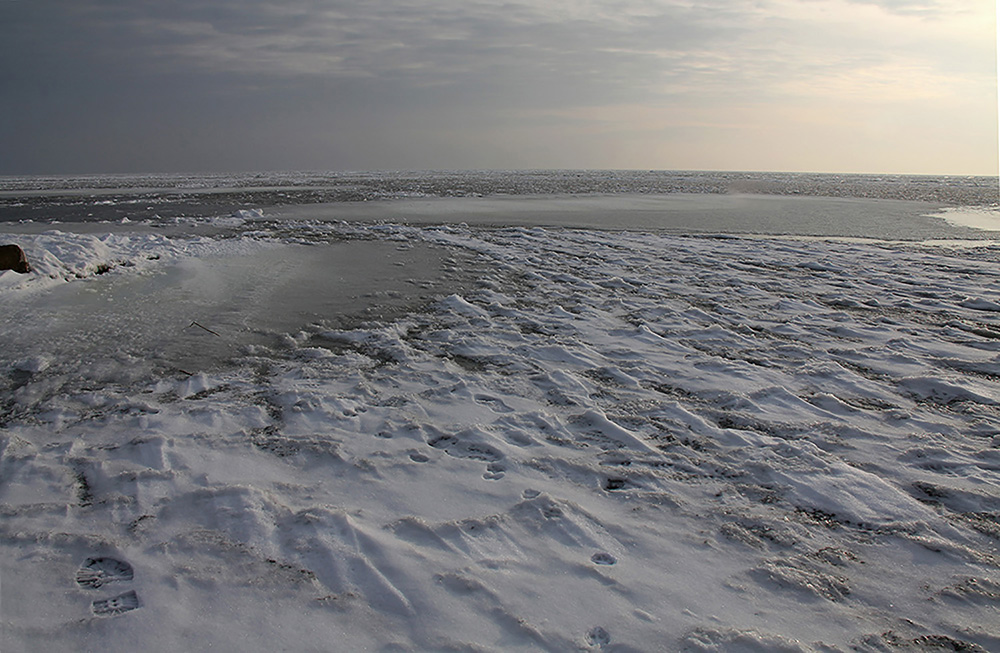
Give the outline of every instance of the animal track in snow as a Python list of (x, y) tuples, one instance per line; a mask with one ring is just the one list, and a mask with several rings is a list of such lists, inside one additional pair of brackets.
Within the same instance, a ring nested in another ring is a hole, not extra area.
[(592, 646), (603, 647), (609, 644), (611, 640), (609, 633), (604, 628), (597, 626), (588, 631), (586, 638), (588, 645)]
[(132, 566), (127, 562), (108, 557), (98, 557), (96, 558), (88, 558), (77, 572), (76, 577), (77, 583), (83, 587), (91, 589), (96, 589), (108, 583), (117, 582), (131, 581), (134, 575)]

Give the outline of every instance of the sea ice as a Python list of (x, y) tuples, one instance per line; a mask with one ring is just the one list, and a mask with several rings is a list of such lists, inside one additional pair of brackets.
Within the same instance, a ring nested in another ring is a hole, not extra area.
[(998, 650), (1000, 594), (1000, 327), (997, 246), (955, 249), (899, 244), (685, 236), (627, 231), (279, 222), (245, 214), (254, 231), (235, 237), (162, 235), (120, 224), (108, 233), (41, 232), (21, 239), (40, 269), (32, 281), (0, 278), (0, 427), (0, 554), (3, 650), (457, 650), (783, 651)]

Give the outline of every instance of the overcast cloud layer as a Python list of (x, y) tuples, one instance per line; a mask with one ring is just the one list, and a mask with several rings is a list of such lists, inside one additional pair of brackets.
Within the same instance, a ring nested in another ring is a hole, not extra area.
[(724, 169), (997, 174), (997, 99), (994, 3), (983, 0), (535, 0), (508, 2), (420, 0), (241, 0), (201, 1), (0, 0), (0, 174), (80, 172), (299, 169), (605, 168)]

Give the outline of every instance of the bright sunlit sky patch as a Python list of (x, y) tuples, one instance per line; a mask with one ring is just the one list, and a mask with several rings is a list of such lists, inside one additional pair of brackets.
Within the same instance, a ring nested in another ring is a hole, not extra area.
[(621, 168), (998, 174), (996, 4), (991, 0), (520, 0), (508, 2), (432, 0), (0, 0), (0, 174), (154, 171), (214, 171), (300, 169)]

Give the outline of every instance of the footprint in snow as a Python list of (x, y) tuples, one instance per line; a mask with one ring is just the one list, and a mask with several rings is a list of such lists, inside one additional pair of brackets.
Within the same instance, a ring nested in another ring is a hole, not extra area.
[(108, 583), (131, 581), (134, 575), (132, 566), (127, 562), (108, 557), (98, 557), (96, 558), (87, 558), (76, 574), (76, 582), (83, 587), (90, 589), (96, 589)]
[(139, 607), (139, 599), (134, 589), (117, 596), (105, 599), (95, 600), (92, 604), (92, 610), (95, 615), (100, 616), (111, 616), (124, 613), (135, 609)]
[(427, 440), (427, 444), (434, 448), (442, 450), (447, 454), (453, 457), (484, 461), (488, 463), (495, 463), (505, 458), (501, 452), (490, 445), (465, 438), (460, 435), (442, 434)]
[[(88, 589), (97, 589), (109, 583), (118, 582), (128, 582), (133, 580), (134, 574), (133, 568), (128, 562), (109, 557), (91, 557), (86, 559), (76, 573), (76, 582), (82, 587)], [(94, 615), (103, 617), (121, 614), (139, 608), (139, 600), (135, 591), (131, 590), (113, 597), (94, 600), (91, 607)]]
[(591, 555), (591, 560), (594, 564), (601, 565), (612, 565), (616, 564), (617, 560), (612, 554), (604, 552), (598, 552)]
[(502, 465), (494, 462), (487, 465), (487, 471), (483, 474), (483, 478), (487, 480), (498, 480), (504, 476), (505, 472), (505, 467)]
[(470, 429), (456, 434), (441, 433), (434, 429), (432, 436), (425, 441), (431, 447), (443, 451), (448, 455), (455, 458), (460, 458), (485, 462), (487, 466), (483, 478), (489, 480), (497, 480), (503, 477), (506, 469), (503, 461), (505, 457), (501, 451), (481, 441), (480, 436)]
[(483, 394), (476, 394), (474, 398), (476, 402), (490, 407), (495, 413), (509, 413), (515, 410), (506, 405), (503, 401), (498, 398)]
[(626, 488), (629, 484), (628, 480), (621, 478), (609, 478), (603, 479), (602, 488), (607, 491), (614, 491)]

